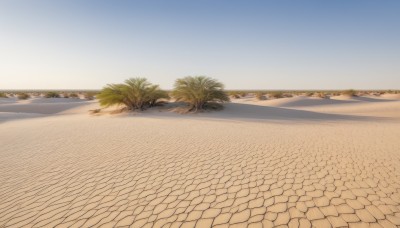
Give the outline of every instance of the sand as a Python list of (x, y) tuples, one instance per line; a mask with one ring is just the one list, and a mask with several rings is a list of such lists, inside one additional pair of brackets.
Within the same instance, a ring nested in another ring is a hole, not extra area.
[(263, 101), (237, 99), (218, 112), (183, 115), (156, 109), (145, 113), (93, 116), (87, 110), (99, 107), (95, 101), (19, 103), (0, 103), (0, 184), (0, 227), (228, 227), (365, 227), (369, 225), (379, 227), (400, 227), (400, 100), (380, 98), (386, 101), (343, 99), (333, 103), (327, 99), (295, 97)]

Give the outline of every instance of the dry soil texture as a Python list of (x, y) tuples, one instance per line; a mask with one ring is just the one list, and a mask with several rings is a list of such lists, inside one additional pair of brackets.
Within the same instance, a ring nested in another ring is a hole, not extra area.
[[(276, 118), (272, 121), (268, 120), (268, 108), (263, 119), (255, 118), (224, 118), (224, 112), (232, 112), (233, 104), (219, 114), (202, 114), (189, 116), (144, 114), (136, 115), (93, 116), (86, 114), (69, 114), (11, 120), (0, 123), (0, 227), (229, 227), (369, 227), (400, 227), (400, 122), (396, 119), (381, 120), (360, 118), (304, 118)], [(314, 116), (314, 112), (280, 108), (278, 113), (295, 111)], [(399, 107), (398, 102), (391, 104)]]

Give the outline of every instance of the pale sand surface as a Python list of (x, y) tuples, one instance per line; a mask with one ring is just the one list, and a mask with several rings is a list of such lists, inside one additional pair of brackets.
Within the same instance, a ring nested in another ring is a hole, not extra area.
[(400, 227), (400, 100), (392, 98), (383, 101), (347, 99), (336, 99), (341, 103), (315, 98), (295, 97), (274, 100), (260, 101), (249, 99), (238, 99), (219, 112), (182, 115), (156, 109), (145, 113), (93, 116), (88, 114), (88, 110), (98, 108), (98, 104), (92, 101), (64, 102), (5, 102), (0, 104), (0, 227), (166, 227), (280, 227), (369, 227)]

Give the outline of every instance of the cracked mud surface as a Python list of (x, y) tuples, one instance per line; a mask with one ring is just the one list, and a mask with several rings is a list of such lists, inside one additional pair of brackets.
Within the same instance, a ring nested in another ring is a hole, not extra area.
[(1, 148), (0, 153), (0, 227), (202, 227), (349, 227), (400, 227), (400, 122), (357, 122), (265, 123), (185, 119), (127, 118), (114, 118), (78, 116), (60, 116), (7, 122), (0, 125)]

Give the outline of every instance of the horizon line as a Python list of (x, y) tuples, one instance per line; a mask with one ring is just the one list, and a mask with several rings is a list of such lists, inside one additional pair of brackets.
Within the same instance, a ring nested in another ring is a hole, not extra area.
[[(371, 89), (359, 88), (361, 89), (355, 88), (347, 88), (345, 89), (223, 89), (226, 91), (340, 91), (347, 90), (368, 91), (400, 91), (400, 89), (396, 89), (392, 88), (388, 89)], [(98, 91), (102, 90), (102, 88), (100, 89), (0, 89), (0, 92), (6, 92), (25, 91), (39, 92), (44, 91)], [(173, 90), (174, 89), (161, 89), (167, 91)]]

